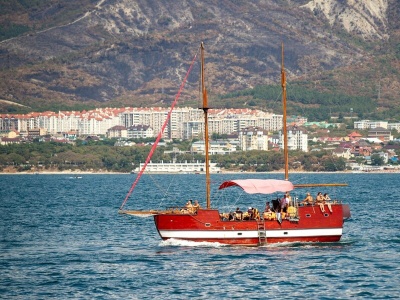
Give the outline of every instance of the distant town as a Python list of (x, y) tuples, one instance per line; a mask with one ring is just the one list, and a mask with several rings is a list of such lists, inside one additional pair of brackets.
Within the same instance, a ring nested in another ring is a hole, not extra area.
[[(150, 141), (157, 136), (167, 117), (169, 109), (160, 107), (142, 108), (105, 108), (86, 111), (34, 112), (26, 114), (0, 114), (0, 142), (1, 146), (34, 142), (54, 142), (74, 145), (78, 139), (94, 141), (104, 139), (113, 140), (114, 147), (136, 147), (138, 139)], [(396, 169), (398, 164), (398, 157), (400, 149), (400, 142), (397, 134), (400, 130), (400, 123), (390, 123), (386, 121), (358, 120), (349, 119), (344, 123), (338, 122), (308, 122), (306, 118), (299, 116), (288, 116), (288, 150), (312, 154), (320, 152), (328, 153), (333, 157), (340, 158), (346, 161), (346, 169), (356, 171), (371, 171), (385, 168)], [(282, 124), (283, 116), (255, 109), (210, 109), (209, 114), (209, 128), (212, 138), (209, 151), (213, 155), (225, 155), (240, 151), (279, 151), (282, 147)], [(190, 141), (190, 148), (185, 151), (174, 148), (173, 155), (186, 153), (204, 155), (205, 149), (202, 139), (204, 132), (203, 111), (198, 109), (185, 107), (174, 109), (162, 137), (164, 142), (160, 146), (170, 141)], [(218, 164), (214, 163), (215, 170), (220, 171)], [(177, 171), (176, 162), (174, 159), (175, 166), (170, 167)], [(162, 169), (169, 171), (163, 164)], [(3, 158), (7, 164), (11, 161)], [(136, 161), (136, 169), (139, 167)]]

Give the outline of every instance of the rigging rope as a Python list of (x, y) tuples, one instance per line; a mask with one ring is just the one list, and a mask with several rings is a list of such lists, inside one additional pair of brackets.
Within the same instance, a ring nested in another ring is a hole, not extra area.
[(159, 142), (168, 123), (173, 110), (178, 100), (186, 82), (190, 73), (192, 69), (196, 58), (198, 54), (198, 52), (197, 51), (193, 58), (190, 66), (187, 72), (183, 81), (182, 82), (179, 90), (175, 97), (175, 99), (169, 111), (166, 119), (153, 145), (146, 159), (146, 160), (134, 182), (128, 192), (121, 206), (120, 205), (120, 210), (122, 210), (133, 191), (143, 173), (153, 154)]

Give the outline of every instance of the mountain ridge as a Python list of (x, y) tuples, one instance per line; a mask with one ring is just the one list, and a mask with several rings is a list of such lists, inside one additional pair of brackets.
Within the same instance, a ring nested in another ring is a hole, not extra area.
[[(194, 54), (201, 41), (205, 42), (207, 53), (207, 79), (211, 96), (238, 91), (265, 84), (275, 84), (279, 82), (281, 41), (285, 41), (285, 63), (289, 80), (305, 82), (309, 87), (332, 92), (339, 89), (350, 94), (363, 94), (376, 99), (378, 108), (386, 110), (396, 106), (400, 101), (399, 72), (400, 44), (398, 4), (393, 0), (365, 1), (361, 3), (354, 1), (315, 0), (311, 1), (211, 1), (163, 1), (142, 0), (134, 2), (123, 0), (82, 1), (80, 7), (77, 1), (62, 1), (40, 0), (41, 6), (15, 13), (15, 7), (9, 9), (9, 23), (19, 23), (42, 29), (29, 30), (20, 35), (0, 41), (0, 98), (38, 109), (53, 107), (75, 107), (85, 105), (122, 105), (133, 104), (138, 106), (165, 105), (174, 96)], [(185, 91), (184, 103), (195, 104), (197, 75), (191, 75), (189, 82), (190, 89)], [(362, 85), (372, 85), (380, 80), (380, 91)], [(10, 111), (8, 104), (0, 106), (1, 111)], [(73, 12), (74, 4), (81, 9)], [(342, 83), (340, 79), (353, 76)]]

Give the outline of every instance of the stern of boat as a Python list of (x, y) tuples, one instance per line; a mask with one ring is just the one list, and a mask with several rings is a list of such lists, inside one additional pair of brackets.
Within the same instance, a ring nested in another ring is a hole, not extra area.
[(350, 206), (347, 204), (342, 204), (343, 215), (343, 219), (344, 221), (348, 220), (351, 216)]

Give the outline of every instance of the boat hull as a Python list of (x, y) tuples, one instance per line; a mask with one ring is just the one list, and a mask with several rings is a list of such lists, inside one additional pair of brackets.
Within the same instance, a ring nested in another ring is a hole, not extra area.
[[(292, 242), (336, 242), (341, 239), (344, 219), (348, 217), (351, 212), (346, 212), (346, 205), (338, 204), (332, 204), (332, 213), (327, 210), (324, 214), (321, 210), (319, 206), (304, 206), (298, 208), (298, 218), (292, 219), (285, 218), (280, 221), (275, 219), (269, 220), (228, 221), (221, 218), (218, 210), (210, 209), (201, 209), (195, 214), (179, 214), (170, 213), (154, 215), (155, 224), (162, 240), (173, 239), (201, 242), (217, 242), (222, 244), (235, 245), (255, 246), (273, 243)], [(344, 218), (344, 209), (347, 216)]]

